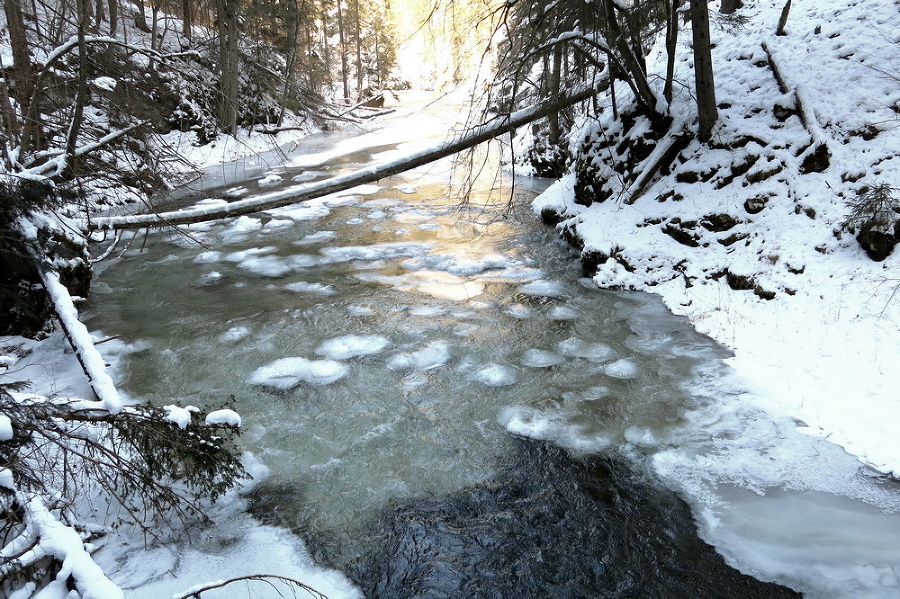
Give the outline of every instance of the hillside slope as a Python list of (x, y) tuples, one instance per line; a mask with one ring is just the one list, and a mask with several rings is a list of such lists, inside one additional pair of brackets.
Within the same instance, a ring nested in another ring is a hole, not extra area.
[[(897, 25), (900, 9), (894, 0), (840, 3), (800, 3), (792, 8), (785, 36), (774, 35), (783, 2), (750, 0), (738, 13), (748, 19), (741, 29), (713, 26), (719, 120), (709, 147), (692, 140), (673, 164), (661, 170), (632, 204), (628, 187), (648, 151), (632, 159), (633, 171), (622, 168), (637, 146), (657, 143), (641, 119), (625, 128), (606, 111), (571, 135), (576, 167), (535, 202), (534, 209), (581, 249), (584, 267), (600, 287), (647, 290), (659, 294), (675, 313), (686, 316), (698, 329), (734, 350), (733, 367), (747, 378), (757, 401), (775, 415), (792, 417), (802, 431), (831, 440), (883, 475), (900, 476), (900, 442), (893, 425), (900, 420), (900, 363), (898, 250), (879, 262), (870, 258), (856, 239), (861, 227), (846, 227), (852, 202), (871, 197), (873, 188), (886, 192), (889, 221), (899, 218), (889, 209), (900, 205), (900, 34)], [(696, 111), (690, 85), (682, 85), (669, 114), (689, 125)], [(693, 82), (688, 31), (682, 33), (676, 81)], [(664, 72), (664, 53), (658, 52), (648, 72)], [(882, 227), (889, 238), (893, 222)]]

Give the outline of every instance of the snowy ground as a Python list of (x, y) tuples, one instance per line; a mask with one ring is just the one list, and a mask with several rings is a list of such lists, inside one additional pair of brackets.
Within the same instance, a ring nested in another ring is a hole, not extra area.
[[(900, 39), (898, 5), (893, 1), (799, 3), (791, 9), (786, 36), (774, 36), (783, 1), (757, 0), (741, 10), (751, 21), (739, 35), (713, 27), (719, 122), (712, 136), (723, 148), (700, 152), (695, 143), (683, 153), (690, 159), (655, 181), (632, 206), (613, 199), (586, 208), (573, 203), (572, 175), (557, 183), (535, 203), (536, 212), (548, 207), (569, 217), (559, 227), (574, 227), (585, 242), (584, 251), (613, 256), (600, 266), (594, 279), (599, 285), (643, 289), (659, 294), (674, 312), (688, 317), (697, 328), (735, 351), (730, 363), (747, 382), (760, 404), (773, 414), (790, 416), (802, 432), (829, 439), (881, 474), (900, 476), (900, 437), (895, 432), (900, 416), (900, 337), (898, 251), (881, 263), (869, 260), (851, 233), (835, 233), (848, 213), (847, 203), (866, 185), (900, 186)], [(799, 152), (819, 135), (832, 153), (829, 169), (801, 174)], [(781, 122), (773, 114), (775, 105), (793, 106), (793, 89), (807, 102), (820, 127), (811, 133), (796, 114)], [(725, 273), (749, 278), (768, 298), (732, 288)], [(703, 226), (705, 216), (727, 214), (737, 223), (719, 233)], [(761, 43), (767, 43), (791, 92), (781, 93)], [(694, 111), (686, 88), (674, 104), (673, 117)], [(748, 172), (729, 181), (730, 167), (754, 156), (760, 156)], [(689, 55), (683, 50), (675, 80), (692, 81)], [(687, 232), (697, 247), (683, 244), (662, 230), (669, 225)], [(757, 214), (747, 212), (744, 201), (766, 197), (765, 207)], [(739, 148), (725, 148), (742, 137), (754, 140)], [(689, 183), (691, 173), (701, 173), (701, 181)]]

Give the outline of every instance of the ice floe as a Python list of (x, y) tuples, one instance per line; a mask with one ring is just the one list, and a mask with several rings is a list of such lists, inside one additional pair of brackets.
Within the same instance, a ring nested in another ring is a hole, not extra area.
[(311, 360), (301, 357), (286, 357), (274, 361), (256, 370), (248, 377), (247, 382), (251, 384), (285, 390), (290, 389), (302, 383), (317, 385), (326, 385), (334, 382), (346, 376), (350, 369), (345, 364), (332, 360)]
[(389, 346), (390, 342), (386, 337), (375, 335), (347, 335), (326, 340), (318, 346), (315, 352), (333, 360), (342, 360), (354, 357), (376, 354), (381, 352)]

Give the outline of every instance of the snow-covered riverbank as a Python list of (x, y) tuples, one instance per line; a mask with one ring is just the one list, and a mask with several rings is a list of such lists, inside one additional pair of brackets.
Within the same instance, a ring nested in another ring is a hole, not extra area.
[[(751, 1), (738, 13), (750, 17), (743, 29), (733, 33), (714, 26), (716, 80), (720, 121), (713, 134), (714, 150), (690, 145), (668, 175), (657, 178), (634, 205), (613, 199), (587, 207), (573, 203), (574, 174), (563, 179), (535, 202), (536, 212), (550, 209), (565, 216), (559, 228), (570, 228), (584, 243), (584, 255), (601, 256), (594, 279), (599, 286), (643, 289), (660, 295), (673, 312), (688, 317), (695, 327), (735, 351), (730, 363), (747, 382), (759, 404), (774, 414), (792, 417), (801, 431), (835, 442), (878, 473), (900, 476), (900, 438), (894, 429), (900, 418), (900, 307), (897, 251), (882, 262), (870, 261), (854, 237), (840, 227), (850, 211), (847, 203), (878, 184), (900, 187), (900, 39), (897, 3), (887, 0), (851, 3), (802, 3), (791, 9), (786, 36), (774, 36), (783, 2)], [(830, 165), (820, 172), (805, 171), (800, 154), (815, 141), (814, 128), (831, 153)], [(675, 80), (691, 81), (689, 53), (683, 48)], [(673, 116), (695, 110), (687, 88), (674, 105)], [(795, 107), (798, 95), (819, 124), (804, 124)], [(763, 44), (769, 49), (790, 91), (782, 93)], [(735, 175), (733, 166), (753, 162), (745, 174)]]

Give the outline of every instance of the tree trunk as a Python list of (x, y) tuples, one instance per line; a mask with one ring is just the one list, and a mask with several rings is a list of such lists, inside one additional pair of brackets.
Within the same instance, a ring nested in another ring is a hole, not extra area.
[(106, 20), (106, 13), (105, 15), (106, 8), (104, 0), (96, 0), (94, 12), (95, 16), (94, 27), (94, 31), (99, 31), (101, 23)]
[(672, 101), (675, 65), (678, 32), (679, 28), (678, 19), (678, 9), (681, 4), (681, 0), (666, 0), (667, 21), (666, 28), (666, 41), (667, 61), (666, 76), (664, 86), (664, 97), (670, 105)]
[(782, 10), (776, 31), (776, 35), (781, 36), (787, 35), (786, 34), (785, 28), (789, 14), (791, 6), (791, 0), (787, 0)]
[(360, 0), (354, 0), (355, 15), (356, 55), (356, 60), (357, 96), (357, 100), (361, 100), (364, 86), (364, 75), (362, 59), (362, 40), (361, 11)]
[(232, 135), (237, 135), (237, 125), (238, 79), (237, 18), (238, 0), (217, 0), (218, 15), (219, 53), (219, 87), (218, 110), (219, 125), (221, 130)]
[(192, 4), (192, 0), (182, 0), (182, 35), (189, 40), (192, 38), (192, 32), (194, 12)]
[(286, 21), (288, 41), (287, 56), (287, 62), (285, 72), (285, 76), (279, 114), (276, 125), (277, 127), (281, 127), (286, 110), (286, 107), (291, 87), (298, 48), (297, 37), (299, 33), (300, 9), (296, 0), (294, 0), (288, 4), (288, 13)]
[(4, 0), (4, 4), (14, 64), (12, 75), (14, 86), (14, 95), (20, 106), (22, 121), (22, 128), (20, 134), (20, 161), (31, 151), (42, 148), (44, 141), (42, 127), (39, 117), (40, 113), (36, 105), (34, 73), (21, 4), (18, 0)]
[[(549, 77), (549, 93), (548, 98), (554, 98), (559, 97), (561, 89), (561, 65), (563, 61), (562, 45), (558, 44), (553, 48)], [(562, 131), (560, 123), (560, 112), (556, 111), (548, 114), (548, 144), (552, 147), (559, 147), (562, 137)]]
[(77, 145), (77, 139), (82, 125), (84, 108), (87, 101), (87, 74), (88, 64), (85, 40), (85, 35), (90, 19), (90, 0), (78, 0), (77, 9), (78, 19), (77, 30), (79, 61), (77, 92), (72, 115), (67, 134), (65, 151), (67, 156), (67, 170), (70, 174), (77, 171), (75, 152)]
[(732, 14), (738, 9), (744, 6), (742, 0), (722, 0), (719, 12), (722, 14)]
[(711, 43), (707, 0), (691, 0), (691, 16), (692, 24), (695, 82), (699, 124), (698, 136), (701, 141), (706, 142), (710, 140), (713, 127), (717, 119), (717, 111), (713, 68), (711, 54)]
[(119, 4), (118, 0), (108, 0), (109, 28), (110, 35), (113, 36), (116, 34), (118, 28), (119, 10)]
[(622, 64), (628, 72), (620, 74), (626, 76), (634, 89), (638, 102), (649, 112), (656, 112), (657, 99), (649, 85), (645, 70), (641, 67), (642, 57), (636, 57), (631, 46), (621, 31), (616, 14), (614, 0), (604, 0), (604, 4), (607, 26), (608, 44), (617, 50)]
[(337, 0), (337, 12), (340, 52), (341, 58), (341, 71), (343, 87), (344, 102), (348, 103), (350, 98), (348, 74), (349, 69), (348, 64), (344, 31), (344, 27), (342, 5), (342, 0)]

